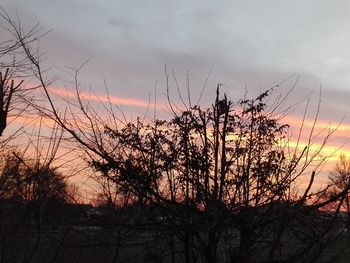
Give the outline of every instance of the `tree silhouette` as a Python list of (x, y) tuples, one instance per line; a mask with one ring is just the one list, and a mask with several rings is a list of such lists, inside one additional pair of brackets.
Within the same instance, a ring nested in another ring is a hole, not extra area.
[(0, 71), (0, 136), (2, 136), (3, 132), (5, 129), (7, 125), (7, 120), (9, 113), (11, 109), (11, 104), (13, 100), (14, 94), (16, 94), (19, 90), (23, 82), (24, 81), (20, 81), (17, 85), (14, 84), (14, 80), (10, 78), (10, 72), (8, 67), (3, 75), (2, 71), (1, 73)]
[[(113, 181), (121, 192), (132, 192), (138, 202), (153, 204), (159, 208), (168, 225), (165, 230), (174, 235), (182, 242), (185, 262), (192, 262), (199, 254), (207, 262), (218, 262), (218, 248), (222, 254), (223, 238), (227, 232), (237, 233), (240, 241), (238, 247), (228, 247), (230, 262), (248, 262), (262, 257), (263, 251), (268, 251), (265, 259), (272, 260), (280, 259), (284, 256), (277, 254), (286, 235), (291, 239), (297, 240), (308, 233), (303, 233), (302, 223), (307, 224), (307, 230), (314, 228), (305, 219), (313, 220), (316, 209), (337, 200), (348, 191), (348, 186), (331, 199), (321, 202), (313, 198), (315, 194), (309, 192), (316, 172), (310, 170), (310, 182), (304, 193), (298, 195), (296, 191), (301, 176), (307, 171), (306, 156), (313, 155), (306, 147), (299, 152), (288, 148), (288, 125), (279, 124), (280, 115), (273, 106), (268, 112), (265, 101), (271, 90), (266, 91), (253, 100), (241, 100), (236, 106), (224, 95), (221, 99), (218, 88), (215, 102), (211, 108), (205, 109), (195, 106), (179, 113), (171, 121), (157, 120), (152, 124), (143, 123), (139, 120), (135, 123), (129, 123), (122, 129), (110, 129), (106, 124), (105, 135), (111, 147), (103, 150), (108, 153), (108, 158), (101, 158), (102, 153), (95, 159), (91, 159), (91, 164), (103, 176)], [(309, 242), (308, 249), (310, 254), (315, 243)], [(296, 254), (306, 253), (300, 247)]]
[[(253, 99), (242, 99), (235, 103), (220, 93), (220, 84), (218, 86), (214, 103), (209, 108), (184, 103), (184, 108), (175, 110), (169, 97), (169, 108), (173, 113), (171, 120), (158, 120), (148, 121), (138, 118), (136, 122), (121, 121), (112, 109), (111, 103), (105, 107), (108, 117), (108, 121), (102, 119), (92, 105), (85, 101), (79, 90), (77, 69), (74, 76), (76, 98), (68, 100), (68, 108), (62, 110), (56, 107), (42, 70), (40, 53), (32, 50), (21, 28), (5, 16), (12, 31), (31, 64), (33, 72), (44, 91), (49, 107), (38, 107), (42, 114), (54, 120), (69, 136), (69, 142), (74, 141), (85, 154), (86, 159), (96, 173), (96, 178), (108, 192), (109, 204), (119, 205), (115, 200), (129, 200), (125, 205), (139, 204), (143, 213), (149, 213), (149, 218), (157, 227), (149, 230), (149, 235), (161, 232), (164, 244), (168, 245), (172, 261), (179, 259), (187, 263), (201, 261), (208, 262), (314, 262), (322, 259), (322, 252), (339, 236), (332, 231), (335, 220), (324, 219), (321, 210), (334, 205), (336, 213), (340, 211), (339, 203), (348, 195), (350, 185), (346, 184), (342, 189), (331, 195), (326, 194), (335, 181), (314, 193), (313, 187), (316, 175), (325, 159), (319, 155), (333, 131), (325, 134), (319, 148), (312, 150), (313, 141), (319, 134), (315, 132), (318, 112), (306, 141), (301, 148), (301, 134), (297, 135), (296, 146), (292, 147), (287, 124), (281, 123), (288, 112), (283, 106), (287, 97), (279, 96), (269, 104), (268, 99), (274, 88), (268, 90)], [(306, 186), (300, 187), (306, 176), (308, 182)], [(153, 258), (159, 259), (158, 254), (151, 253)], [(118, 198), (112, 200), (114, 192)]]
[[(336, 195), (341, 192), (348, 188), (350, 184), (350, 161), (345, 154), (341, 154), (338, 161), (333, 169), (330, 173), (329, 178), (329, 183), (331, 186), (328, 191), (324, 193), (324, 195), (320, 198), (325, 198)], [(337, 207), (340, 207), (341, 212), (348, 213), (346, 217), (342, 218), (345, 226), (348, 230), (350, 223), (350, 194), (348, 193), (342, 197), (337, 203), (333, 204), (333, 206), (329, 207), (329, 210), (333, 210), (337, 211)]]
[(13, 153), (2, 157), (2, 161), (0, 178), (1, 184), (1, 198), (10, 199), (14, 198), (26, 202), (40, 202), (51, 199), (64, 202), (68, 199), (66, 191), (66, 185), (64, 177), (53, 168), (49, 166), (40, 164), (39, 162), (34, 163), (26, 161), (20, 152), (14, 152)]

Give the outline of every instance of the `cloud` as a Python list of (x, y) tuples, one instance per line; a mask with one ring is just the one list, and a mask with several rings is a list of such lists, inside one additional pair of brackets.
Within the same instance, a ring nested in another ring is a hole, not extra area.
[[(322, 119), (337, 122), (350, 112), (348, 104), (350, 81), (349, 75), (350, 67), (350, 37), (347, 33), (350, 25), (350, 2), (345, 0), (339, 0), (336, 5), (328, 0), (312, 1), (299, 0), (293, 1), (226, 1), (214, 2), (209, 0), (179, 1), (173, 2), (157, 0), (145, 4), (137, 0), (121, 1), (106, 0), (102, 2), (77, 0), (47, 1), (3, 0), (1, 5), (14, 16), (16, 10), (28, 29), (38, 21), (47, 28), (53, 28), (52, 32), (41, 40), (41, 48), (47, 52), (47, 64), (53, 66), (50, 74), (60, 76), (59, 86), (64, 86), (67, 76), (63, 73), (67, 66), (78, 66), (93, 54), (94, 58), (84, 67), (79, 76), (86, 85), (90, 85), (100, 98), (104, 78), (115, 103), (144, 108), (148, 103), (148, 96), (154, 92), (154, 85), (157, 80), (159, 97), (164, 100), (165, 87), (164, 64), (166, 63), (170, 72), (174, 69), (181, 90), (186, 92), (186, 71), (189, 70), (191, 94), (195, 99), (199, 96), (210, 68), (215, 65), (202, 99), (203, 104), (209, 105), (213, 100), (217, 83), (224, 83), (223, 90), (234, 100), (241, 98), (247, 85), (249, 93), (253, 95), (270, 87), (294, 73), (299, 74), (300, 79), (294, 92), (291, 96), (291, 104), (305, 97), (313, 90), (310, 105), (312, 113), (317, 105), (317, 91), (321, 83), (323, 96), (320, 115)], [(176, 97), (177, 89), (170, 73), (171, 94)], [(292, 81), (285, 84), (284, 91), (292, 85)], [(299, 107), (298, 115), (303, 114), (303, 106)]]
[[(79, 97), (85, 101), (92, 101), (102, 103), (109, 103), (117, 105), (122, 105), (134, 107), (149, 108), (154, 108), (156, 107), (160, 108), (164, 108), (167, 106), (163, 105), (158, 105), (156, 106), (154, 103), (141, 100), (129, 97), (129, 98), (114, 96), (98, 94), (91, 92), (89, 92), (79, 91)], [(74, 91), (69, 90), (61, 88), (56, 88), (58, 87), (52, 88), (52, 87), (48, 89), (51, 94), (59, 95), (60, 96), (64, 98), (70, 99), (73, 98), (77, 99), (77, 93)]]
[[(347, 1), (339, 1), (336, 5), (323, 0), (315, 2), (307, 1), (280, 2), (272, 1), (255, 1), (251, 2), (235, 1), (223, 1), (216, 3), (209, 1), (179, 1), (175, 3), (160, 1), (153, 1), (145, 5), (137, 1), (105, 1), (101, 3), (94, 1), (42, 1), (4, 0), (3, 7), (13, 10), (17, 9), (21, 18), (34, 23), (38, 20), (45, 26), (54, 30), (43, 42), (42, 48), (47, 51), (50, 61), (55, 65), (66, 66), (77, 65), (91, 55), (95, 57), (87, 78), (88, 82), (97, 83), (102, 77), (114, 83), (119, 82), (125, 85), (120, 91), (125, 96), (127, 92), (135, 94), (143, 93), (145, 98), (148, 90), (153, 89), (154, 81), (162, 78), (164, 62), (175, 68), (177, 72), (181, 70), (201, 71), (200, 78), (206, 74), (211, 65), (216, 64), (213, 76), (217, 82), (231, 78), (239, 82), (250, 82), (250, 78), (254, 78), (264, 86), (266, 78), (270, 81), (279, 81), (279, 75), (288, 75), (294, 73), (314, 76), (317, 81), (345, 89), (350, 84), (350, 80), (345, 73), (350, 69), (350, 53), (348, 49), (350, 39), (345, 33), (350, 24), (350, 19), (347, 15), (350, 5)], [(194, 82), (204, 80), (192, 78)], [(196, 85), (193, 92), (198, 92)], [(230, 75), (231, 71), (238, 74)], [(267, 77), (261, 76), (267, 72)]]

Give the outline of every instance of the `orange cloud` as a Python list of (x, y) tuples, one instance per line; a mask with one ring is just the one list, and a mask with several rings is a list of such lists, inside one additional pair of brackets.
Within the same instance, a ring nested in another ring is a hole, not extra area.
[[(338, 153), (342, 153), (349, 154), (350, 150), (349, 146), (345, 145), (341, 147), (345, 142), (344, 141), (350, 132), (350, 123), (342, 123), (339, 127), (337, 122), (333, 123), (322, 120), (316, 122), (314, 134), (316, 134), (324, 128), (324, 133), (319, 136), (319, 142), (314, 143), (310, 151), (316, 151), (320, 145), (320, 142), (327, 133), (328, 129), (336, 129), (336, 131), (331, 137), (331, 141), (326, 144), (322, 150), (322, 154), (332, 156), (330, 159), (332, 163), (338, 159)], [(159, 109), (166, 108), (168, 106), (151, 103), (138, 99), (104, 95), (81, 91), (79, 94), (81, 98), (86, 101), (91, 101), (105, 103), (110, 103), (114, 104), (145, 108), (153, 108), (157, 107)], [(28, 118), (23, 116), (19, 116), (15, 118), (10, 118), (10, 125), (27, 125), (25, 126), (39, 125), (40, 121), (44, 121), (45, 126), (50, 127), (54, 127), (55, 123), (52, 119), (46, 117)], [(77, 95), (74, 90), (69, 90), (59, 87), (53, 87), (49, 88), (49, 93), (68, 99), (74, 99)], [(302, 119), (295, 116), (286, 116), (279, 122), (290, 124), (291, 130), (297, 134), (302, 123)], [(303, 135), (299, 144), (300, 147), (304, 147), (309, 142), (307, 137), (314, 124), (313, 119), (305, 119), (303, 125)], [(296, 136), (295, 133), (289, 144), (291, 148), (296, 147)], [(79, 117), (79, 120), (83, 121), (85, 120)]]
[(303, 124), (303, 129), (307, 129), (311, 130), (314, 125), (316, 130), (324, 129), (329, 130), (336, 130), (336, 133), (349, 133), (350, 131), (350, 123), (343, 122), (334, 120), (327, 121), (321, 120), (317, 120), (315, 124), (313, 119), (306, 119), (303, 121), (301, 117), (289, 116), (285, 116), (282, 120), (281, 122), (284, 123), (289, 124), (291, 128), (296, 129), (300, 128)]
[[(105, 103), (110, 103), (118, 105), (122, 105), (138, 107), (147, 108), (164, 108), (167, 106), (152, 103), (137, 99), (133, 98), (122, 98), (124, 97), (106, 95), (98, 94), (91, 92), (79, 91), (79, 94), (80, 98), (89, 101), (93, 101)], [(52, 87), (48, 90), (53, 94), (68, 98), (76, 98), (78, 94), (74, 91), (57, 87)]]

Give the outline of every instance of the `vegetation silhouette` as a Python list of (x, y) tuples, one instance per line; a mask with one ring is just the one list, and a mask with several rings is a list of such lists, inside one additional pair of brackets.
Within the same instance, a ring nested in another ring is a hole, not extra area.
[[(217, 86), (215, 99), (211, 106), (192, 105), (189, 94), (187, 104), (179, 91), (182, 107), (175, 105), (168, 94), (169, 110), (173, 115), (168, 119), (151, 119), (139, 118), (135, 121), (120, 120), (111, 103), (104, 106), (108, 116), (103, 120), (98, 111), (81, 95), (78, 78), (81, 67), (73, 71), (75, 97), (67, 100), (67, 108), (59, 108), (49, 89), (53, 79), (46, 81), (42, 53), (31, 46), (44, 34), (38, 24), (26, 33), (19, 20), (15, 21), (1, 8), (1, 17), (13, 38), (0, 44), (0, 59), (4, 60), (1, 77), (0, 134), (7, 126), (6, 118), (12, 102), (12, 93), (22, 88), (22, 82), (14, 86), (16, 76), (30, 76), (38, 81), (38, 86), (44, 93), (45, 103), (31, 98), (25, 100), (25, 107), (56, 123), (46, 155), (41, 153), (42, 147), (36, 147), (37, 159), (29, 163), (24, 155), (14, 151), (2, 157), (0, 170), (1, 215), (1, 260), (11, 262), (79, 262), (78, 255), (87, 254), (79, 260), (90, 262), (98, 258), (107, 262), (231, 262), (327, 262), (336, 258), (348, 227), (343, 225), (342, 208), (345, 203), (347, 208), (350, 185), (346, 166), (339, 168), (330, 178), (329, 184), (318, 190), (314, 190), (315, 179), (326, 158), (319, 155), (334, 130), (326, 132), (318, 148), (313, 149), (313, 141), (320, 137), (316, 130), (318, 111), (305, 142), (301, 141), (305, 118), (295, 140), (289, 136), (289, 126), (282, 121), (292, 108), (284, 106), (289, 94), (273, 96), (279, 84), (251, 99), (245, 98), (232, 102)], [(52, 164), (62, 143), (74, 144), (94, 173), (93, 177), (101, 189), (98, 207), (76, 203), (67, 190), (66, 177), (57, 171)], [(4, 154), (8, 146), (5, 139), (0, 148)], [(15, 63), (9, 64), (5, 57), (10, 54)], [(169, 78), (166, 70), (166, 88), (169, 92)], [(307, 178), (306, 186), (300, 184)], [(36, 136), (41, 138), (40, 130)]]

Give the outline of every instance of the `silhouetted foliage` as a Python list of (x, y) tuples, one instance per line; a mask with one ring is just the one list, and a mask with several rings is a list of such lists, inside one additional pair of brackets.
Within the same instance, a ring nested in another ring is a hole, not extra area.
[[(230, 262), (249, 262), (266, 258), (266, 260), (296, 259), (301, 255), (305, 255), (305, 260), (313, 260), (319, 253), (317, 245), (327, 233), (327, 229), (313, 223), (317, 214), (317, 209), (340, 198), (345, 192), (340, 193), (325, 201), (316, 200), (308, 187), (303, 194), (297, 194), (301, 176), (307, 171), (305, 158), (311, 152), (306, 148), (300, 151), (288, 148), (288, 125), (279, 123), (280, 115), (273, 106), (267, 111), (266, 99), (272, 90), (266, 91), (253, 100), (242, 100), (235, 104), (227, 99), (225, 95), (221, 99), (218, 88), (215, 102), (209, 110), (197, 106), (181, 111), (171, 121), (160, 120), (147, 124), (139, 120), (135, 123), (129, 123), (120, 129), (109, 128), (106, 123), (104, 135), (110, 143), (90, 164), (105, 177), (112, 181), (119, 192), (126, 194), (132, 193), (136, 202), (151, 204), (158, 207), (164, 220), (160, 226), (169, 236), (173, 235), (182, 242), (185, 262), (192, 262), (197, 257), (203, 257), (206, 262), (215, 262), (224, 260), (221, 255), (226, 255)], [(295, 247), (287, 252), (281, 253), (281, 246), (286, 246), (291, 239), (296, 242), (301, 239), (305, 240), (305, 248)], [(232, 241), (235, 235), (239, 238), (239, 246), (226, 245), (227, 238)], [(319, 231), (319, 235), (309, 239), (310, 232)], [(316, 172), (310, 171), (310, 185)]]
[[(142, 257), (145, 262), (211, 262), (316, 262), (322, 259), (323, 254), (342, 233), (336, 229), (336, 215), (340, 212), (341, 204), (348, 194), (350, 185), (346, 184), (329, 195), (329, 189), (340, 183), (336, 178), (329, 185), (313, 193), (314, 179), (326, 158), (318, 156), (333, 131), (327, 132), (316, 151), (311, 149), (312, 142), (319, 134), (315, 135), (318, 111), (305, 144), (301, 148), (300, 133), (294, 145), (288, 133), (289, 125), (282, 122), (289, 110), (282, 107), (287, 97), (279, 96), (271, 103), (267, 102), (274, 89), (269, 89), (253, 99), (242, 99), (235, 103), (222, 94), (218, 85), (215, 100), (210, 107), (204, 108), (199, 105), (186, 105), (181, 97), (183, 108), (174, 105), (168, 96), (169, 110), (174, 114), (170, 119), (148, 121), (138, 118), (136, 122), (121, 121), (113, 109), (112, 103), (106, 106), (107, 118), (103, 119), (95, 108), (81, 96), (78, 79), (79, 68), (74, 72), (75, 98), (70, 98), (66, 109), (58, 109), (49, 90), (50, 81), (46, 81), (41, 65), (40, 49), (32, 50), (31, 45), (40, 32), (36, 26), (27, 33), (2, 10), (1, 15), (13, 36), (15, 45), (8, 47), (10, 52), (17, 52), (20, 48), (24, 57), (18, 66), (35, 76), (47, 99), (47, 105), (32, 105), (41, 114), (52, 120), (64, 130), (68, 144), (76, 143), (88, 163), (94, 170), (94, 178), (102, 189), (99, 209), (81, 206), (82, 214), (77, 215), (75, 208), (66, 208), (79, 219), (77, 224), (72, 223), (67, 227), (51, 260), (55, 261), (59, 252), (72, 229), (77, 230), (70, 238), (78, 248), (80, 243), (89, 246), (113, 248), (112, 262), (118, 262), (123, 247), (129, 247), (136, 261)], [(21, 205), (38, 203), (35, 220), (39, 230), (28, 255), (23, 256), (28, 263), (33, 259), (41, 240), (42, 205), (48, 200), (67, 201), (65, 180), (51, 165), (63, 135), (60, 134), (57, 145), (53, 143), (53, 153), (47, 162), (28, 162), (18, 153), (3, 158), (0, 182), (0, 192), (3, 199), (13, 199)], [(7, 114), (6, 103), (11, 101), (10, 91), (14, 84), (6, 84), (2, 75), (2, 106), (0, 110)], [(329, 218), (321, 211), (331, 206), (335, 215)], [(306, 177), (308, 184), (300, 187)], [(0, 57), (5, 54), (0, 47)]]
[(10, 199), (15, 199), (26, 202), (40, 202), (44, 200), (54, 200), (62, 202), (67, 201), (66, 184), (64, 177), (59, 173), (55, 169), (37, 162), (26, 161), (20, 152), (14, 152), (0, 157), (2, 164), (0, 167), (0, 193), (1, 198)]

